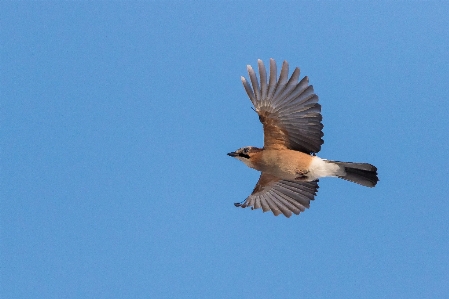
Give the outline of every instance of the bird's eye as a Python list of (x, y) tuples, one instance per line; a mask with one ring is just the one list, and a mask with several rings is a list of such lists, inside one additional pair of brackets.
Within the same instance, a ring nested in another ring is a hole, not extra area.
[(244, 148), (243, 152), (246, 153), (248, 153), (248, 148)]

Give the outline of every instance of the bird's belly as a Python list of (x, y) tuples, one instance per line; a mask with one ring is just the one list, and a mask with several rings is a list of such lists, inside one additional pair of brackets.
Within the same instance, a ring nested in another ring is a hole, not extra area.
[(294, 180), (302, 177), (302, 179), (306, 180), (305, 174), (307, 173), (308, 166), (312, 158), (311, 156), (300, 152), (287, 150), (289, 151), (273, 151), (267, 152), (264, 156), (263, 163), (261, 163), (261, 171), (266, 172), (277, 177), (281, 179), (288, 180)]
[(299, 175), (292, 171), (289, 171), (285, 169), (277, 167), (268, 167), (261, 171), (266, 172), (279, 178), (285, 180), (295, 180)]

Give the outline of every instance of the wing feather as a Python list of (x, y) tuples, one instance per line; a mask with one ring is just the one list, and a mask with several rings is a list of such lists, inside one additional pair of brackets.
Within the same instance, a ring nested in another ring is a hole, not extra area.
[(271, 210), (270, 206), (267, 203), (266, 199), (263, 197), (258, 197), (260, 198), (260, 202), (262, 207), (263, 212), (266, 212)]
[(276, 216), (282, 214), (287, 217), (290, 217), (293, 213), (297, 215), (310, 206), (310, 201), (313, 200), (318, 188), (318, 181), (308, 182), (283, 180), (264, 172), (262, 172), (258, 182), (255, 187), (251, 195), (247, 197), (242, 204), (235, 204), (243, 208), (248, 207), (255, 209), (262, 208), (263, 212), (271, 211)]
[(290, 78), (288, 77), (289, 67), (288, 63), (284, 60), (278, 80), (276, 77), (277, 73), (276, 61), (270, 58), (270, 68), (269, 77), (267, 83), (267, 73), (264, 65), (262, 61), (258, 59), (258, 65), (260, 80), (260, 86), (255, 71), (251, 66), (247, 66), (247, 68), (251, 84), (242, 76), (242, 82), (248, 96), (253, 104), (261, 122), (264, 128), (264, 148), (287, 148), (300, 151), (307, 153), (315, 153), (319, 151), (323, 143), (321, 107), (318, 103), (318, 97), (314, 92), (313, 86), (309, 84), (307, 76), (300, 80), (300, 72), (299, 68), (295, 68)]
[(268, 196), (264, 196), (264, 199), (269, 207), (269, 211), (270, 209), (274, 215), (277, 216), (280, 214), (281, 214), (281, 212), (280, 210), (274, 202)]
[(258, 82), (256, 74), (252, 67), (249, 64), (247, 67), (247, 71), (248, 71), (251, 83), (252, 84), (255, 97), (256, 101), (261, 101), (261, 93)]
[(266, 98), (267, 96), (268, 90), (267, 79), (267, 75), (265, 67), (262, 61), (259, 58), (258, 63), (260, 79), (261, 99), (262, 100)]
[(258, 209), (261, 208), (261, 204), (260, 197), (258, 196), (254, 196), (255, 198), (255, 202), (253, 207), (254, 209)]
[[(278, 102), (286, 86), (288, 78), (289, 65), (288, 64), (286, 61), (284, 61), (282, 66), (280, 76), (278, 82), (277, 81), (275, 92), (273, 97), (273, 101), (274, 103)], [(254, 84), (253, 87), (254, 89)]]
[(270, 199), (272, 203), (274, 203), (281, 212), (288, 218), (290, 217), (292, 213), (290, 209), (289, 209), (277, 198), (270, 193), (272, 192), (267, 192), (265, 196)]
[(269, 83), (268, 94), (266, 100), (267, 101), (262, 101), (261, 105), (266, 106), (268, 106), (268, 103), (270, 103), (273, 96), (276, 88), (277, 72), (277, 68), (276, 63), (274, 59), (270, 59), (270, 74)]
[(292, 212), (298, 215), (301, 211), (297, 206), (293, 204), (288, 200), (286, 196), (285, 199), (281, 192), (280, 194), (276, 193), (274, 189), (272, 188), (269, 193), (272, 197), (276, 198), (282, 205), (286, 207), (287, 210), (289, 215), (283, 214), (287, 217), (290, 217)]
[(273, 190), (272, 192), (276, 194), (278, 197), (282, 198), (290, 204), (296, 208), (296, 211), (292, 209), (293, 212), (297, 215), (306, 209), (306, 207), (302, 205), (302, 204), (288, 196), (274, 189)]
[(248, 96), (254, 105), (256, 105), (257, 104), (253, 91), (251, 87), (245, 78), (242, 75), (241, 80), (244, 86), (246, 93), (247, 91)]

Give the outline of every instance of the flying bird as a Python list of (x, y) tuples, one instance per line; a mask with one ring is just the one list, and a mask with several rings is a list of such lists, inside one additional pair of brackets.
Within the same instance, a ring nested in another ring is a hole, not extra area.
[(258, 63), (260, 83), (252, 66), (247, 65), (251, 86), (245, 78), (241, 77), (243, 85), (263, 125), (264, 137), (264, 148), (249, 146), (243, 147), (227, 154), (241, 161), (249, 167), (261, 172), (260, 177), (251, 195), (240, 203), (234, 203), (238, 207), (256, 209), (262, 208), (263, 212), (271, 211), (275, 216), (282, 214), (289, 218), (293, 213), (297, 215), (310, 206), (310, 201), (314, 199), (318, 189), (318, 179), (324, 177), (336, 177), (368, 187), (373, 187), (378, 183), (377, 168), (372, 164), (334, 161), (320, 158), (316, 155), (320, 150), (323, 142), (321, 106), (318, 102), (318, 96), (314, 93), (313, 86), (309, 84), (307, 76), (299, 80), (300, 74), (300, 68), (296, 68), (289, 79), (289, 64), (284, 60), (278, 80), (276, 61), (270, 58), (270, 72), (268, 78), (264, 63), (259, 59)]

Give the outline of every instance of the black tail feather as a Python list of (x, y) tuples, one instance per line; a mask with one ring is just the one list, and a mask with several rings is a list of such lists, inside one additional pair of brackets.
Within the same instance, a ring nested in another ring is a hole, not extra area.
[(338, 177), (364, 186), (371, 187), (377, 186), (376, 185), (379, 180), (376, 167), (370, 164), (366, 163), (355, 163), (349, 162), (331, 161), (344, 169), (346, 173), (344, 176), (338, 176)]

